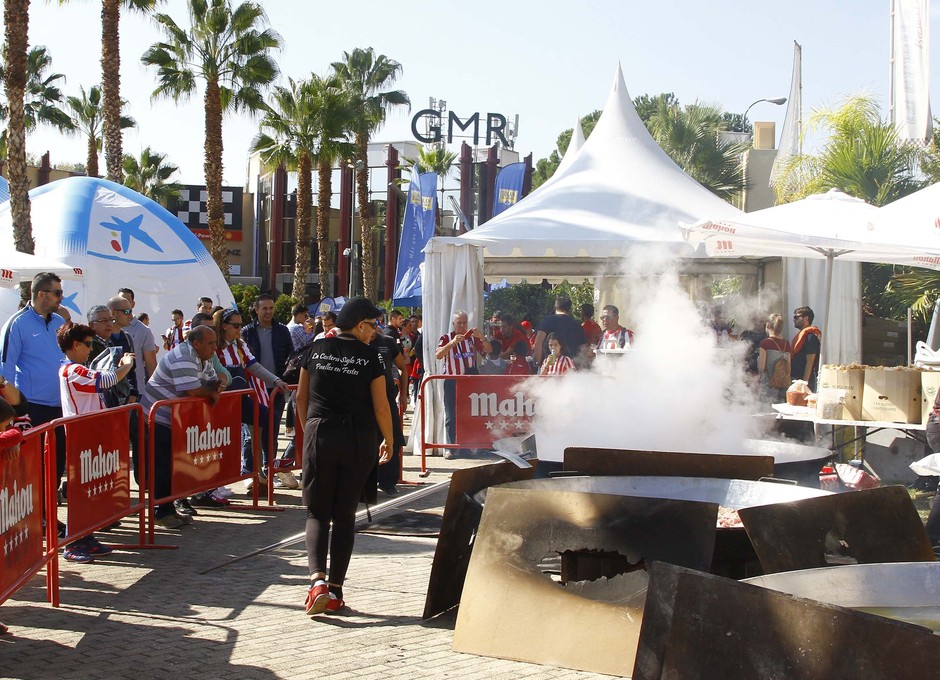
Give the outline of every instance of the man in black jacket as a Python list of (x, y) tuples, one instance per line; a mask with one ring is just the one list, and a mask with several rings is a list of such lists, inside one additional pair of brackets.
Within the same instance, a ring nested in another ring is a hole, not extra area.
[[(293, 348), (292, 339), (288, 327), (274, 319), (274, 297), (266, 293), (259, 296), (251, 309), (256, 320), (242, 328), (242, 337), (252, 353), (261, 365), (279, 378), (283, 377), (288, 358)], [(279, 432), (285, 400), (284, 394), (280, 393), (272, 400), (274, 423), (273, 433)], [(276, 457), (277, 441), (270, 455)], [(266, 386), (270, 392), (275, 386), (270, 384)]]

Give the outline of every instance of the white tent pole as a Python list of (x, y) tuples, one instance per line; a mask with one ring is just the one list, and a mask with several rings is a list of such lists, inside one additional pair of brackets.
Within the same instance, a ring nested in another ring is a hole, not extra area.
[(826, 264), (825, 268), (826, 286), (825, 309), (823, 331), (825, 335), (824, 342), (820, 342), (820, 355), (818, 358), (818, 366), (822, 366), (824, 355), (824, 346), (829, 337), (830, 330), (829, 325), (831, 302), (832, 276), (833, 272), (833, 263), (834, 257), (832, 249), (826, 251)]

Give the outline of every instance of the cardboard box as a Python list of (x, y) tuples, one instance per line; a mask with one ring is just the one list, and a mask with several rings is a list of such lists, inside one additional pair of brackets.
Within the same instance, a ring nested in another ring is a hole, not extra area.
[(924, 370), (921, 374), (922, 395), (921, 400), (921, 423), (926, 423), (930, 413), (931, 413), (938, 389), (940, 389), (940, 370)]
[[(828, 364), (821, 366), (817, 383), (820, 398), (817, 402), (817, 417), (843, 420), (862, 420), (862, 403), (865, 380), (865, 368), (861, 366), (844, 366)], [(822, 390), (835, 390), (844, 391), (844, 395), (840, 395), (841, 408), (833, 404), (827, 399), (823, 399), (823, 395), (829, 394)]]
[(905, 423), (921, 423), (921, 369), (901, 367), (896, 368), (884, 367), (866, 367), (865, 372), (865, 380), (862, 401), (862, 420)]

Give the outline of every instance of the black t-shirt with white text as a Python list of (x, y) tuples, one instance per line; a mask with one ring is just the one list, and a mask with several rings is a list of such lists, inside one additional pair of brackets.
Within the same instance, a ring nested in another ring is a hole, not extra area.
[(374, 379), (386, 376), (383, 363), (377, 350), (353, 338), (334, 337), (322, 339), (311, 344), (305, 367), (309, 374), (309, 395), (308, 418), (351, 415), (368, 417), (374, 424), (374, 412), (371, 395), (371, 384)]

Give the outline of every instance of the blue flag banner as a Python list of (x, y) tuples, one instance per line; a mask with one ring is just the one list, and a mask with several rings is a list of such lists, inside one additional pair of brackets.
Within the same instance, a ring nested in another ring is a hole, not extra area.
[(518, 202), (522, 197), (522, 191), (525, 173), (525, 162), (520, 162), (505, 166), (498, 172), (495, 184), (493, 213), (494, 217)]
[(434, 234), (436, 221), (437, 203), (436, 194), (438, 177), (436, 173), (420, 173), (416, 164), (412, 172), (402, 227), (393, 298), (393, 305), (397, 306), (416, 307), (421, 305), (424, 256), (423, 250)]

